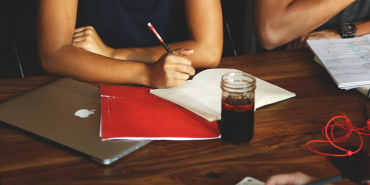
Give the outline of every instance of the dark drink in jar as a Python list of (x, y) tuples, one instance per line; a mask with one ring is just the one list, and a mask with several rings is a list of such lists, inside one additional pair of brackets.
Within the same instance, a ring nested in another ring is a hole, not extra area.
[(222, 101), (222, 110), (221, 117), (222, 115), (221, 128), (221, 134), (222, 138), (225, 142), (234, 143), (244, 143), (248, 142), (253, 138), (254, 132), (254, 102), (248, 100), (248, 98), (241, 96), (243, 97), (236, 98), (232, 96), (228, 96), (225, 100)]
[(255, 97), (256, 79), (252, 75), (242, 72), (234, 72), (223, 75), (221, 83), (222, 93), (222, 97), (221, 124), (220, 126), (221, 136), (225, 143), (232, 143), (236, 144), (241, 143), (246, 143), (250, 141), (253, 137), (254, 133), (254, 105)]

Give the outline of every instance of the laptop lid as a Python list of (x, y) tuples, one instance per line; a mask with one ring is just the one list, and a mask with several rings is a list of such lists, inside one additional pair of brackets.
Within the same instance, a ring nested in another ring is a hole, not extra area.
[(4, 122), (30, 132), (64, 145), (91, 156), (92, 159), (103, 164), (109, 164), (139, 148), (150, 142), (150, 141), (117, 140), (107, 141), (102, 141), (99, 136), (100, 128), (101, 103), (100, 96), (100, 88), (75, 80), (68, 78), (63, 78), (47, 85), (7, 101), (0, 104), (0, 120)]

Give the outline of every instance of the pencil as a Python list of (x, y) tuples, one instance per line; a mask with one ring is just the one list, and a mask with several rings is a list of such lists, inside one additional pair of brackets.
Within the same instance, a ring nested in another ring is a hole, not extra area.
[(172, 54), (172, 52), (169, 48), (164, 42), (163, 40), (154, 28), (153, 25), (151, 25), (150, 21), (148, 24), (149, 27), (154, 33), (160, 41), (164, 47), (167, 51), (167, 52)]

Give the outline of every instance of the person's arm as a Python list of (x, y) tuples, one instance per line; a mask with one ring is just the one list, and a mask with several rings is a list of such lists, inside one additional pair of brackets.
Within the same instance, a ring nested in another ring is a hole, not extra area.
[[(174, 49), (182, 47), (191, 48), (194, 52), (194, 54), (187, 56), (192, 62), (192, 66), (196, 68), (205, 68), (216, 67), (219, 63), (221, 58), (223, 46), (223, 28), (221, 4), (219, 0), (185, 0), (184, 3), (186, 18), (190, 40), (173, 43), (166, 43), (170, 48)], [(155, 63), (166, 51), (160, 43), (158, 46), (141, 48), (125, 48), (113, 49), (107, 46), (103, 43), (93, 27), (87, 26), (88, 27), (77, 28), (74, 37), (74, 46), (109, 57), (122, 60), (129, 60), (138, 61), (146, 63)]]
[(370, 34), (370, 19), (369, 21), (365, 21), (357, 22), (353, 23), (356, 25), (356, 37), (358, 37), (368, 34)]
[[(123, 61), (102, 56), (77, 47), (72, 46), (72, 40), (75, 28), (76, 21), (78, 0), (61, 1), (57, 0), (38, 0), (37, 34), (38, 48), (40, 61), (43, 67), (48, 73), (60, 76), (75, 78), (75, 79), (87, 81), (128, 84), (141, 84), (147, 86), (162, 88), (172, 87), (182, 85), (189, 76), (195, 73), (194, 69), (191, 65), (191, 61), (186, 58), (171, 54), (162, 54), (156, 63), (152, 64), (148, 64), (127, 60)], [(173, 52), (178, 54), (182, 49)]]
[[(332, 29), (328, 29), (319, 31), (315, 31), (307, 34), (288, 43), (287, 48), (285, 49), (289, 50), (307, 48), (307, 40), (311, 40), (332, 39), (340, 39), (342, 38), (340, 34), (338, 33), (337, 28), (330, 28)], [(354, 37), (359, 37), (370, 33), (370, 21), (364, 21), (360, 22), (355, 22), (356, 28), (356, 36)]]
[(343, 0), (339, 1), (327, 0), (272, 0), (254, 0), (254, 32), (259, 42), (265, 49), (270, 50), (287, 43), (297, 38), (299, 38), (311, 32), (329, 20), (338, 13), (356, 0)]

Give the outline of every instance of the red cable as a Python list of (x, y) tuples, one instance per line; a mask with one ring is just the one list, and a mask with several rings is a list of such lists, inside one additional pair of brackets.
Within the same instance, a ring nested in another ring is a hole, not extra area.
[[(357, 153), (362, 148), (363, 144), (363, 139), (361, 135), (370, 135), (370, 124), (370, 120), (367, 120), (367, 126), (362, 128), (358, 128), (352, 125), (351, 121), (350, 121), (344, 113), (340, 112), (334, 112), (332, 115), (332, 119), (330, 119), (326, 126), (323, 128), (322, 133), (327, 139), (328, 140), (312, 140), (307, 142), (306, 145), (310, 150), (314, 152), (322, 155), (331, 156), (335, 156), (339, 157), (350, 156), (353, 154)], [(319, 152), (312, 149), (307, 145), (312, 142), (328, 142), (332, 144), (335, 147), (341, 150), (346, 152), (346, 154), (331, 154)], [(344, 149), (333, 143), (337, 142), (338, 143), (342, 143), (346, 141), (351, 135), (353, 131), (357, 133), (359, 136), (361, 140), (361, 144), (358, 150), (354, 151)], [(334, 126), (338, 126), (345, 130), (347, 130), (347, 133), (341, 137), (337, 138), (334, 137)], [(330, 129), (331, 137), (329, 137), (328, 130), (329, 127)], [(341, 116), (334, 116), (334, 114), (341, 114)], [(345, 120), (336, 121), (337, 119), (341, 119), (341, 118)], [(334, 123), (331, 125), (332, 121)]]

